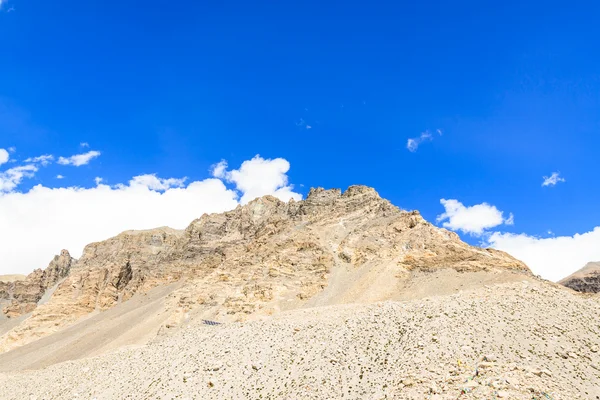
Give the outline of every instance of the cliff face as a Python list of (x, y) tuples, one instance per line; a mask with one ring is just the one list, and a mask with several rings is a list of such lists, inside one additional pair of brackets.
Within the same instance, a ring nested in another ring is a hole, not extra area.
[(9, 317), (15, 317), (33, 311), (45, 293), (61, 280), (69, 274), (71, 266), (74, 261), (67, 250), (62, 250), (60, 255), (56, 255), (45, 270), (38, 269), (31, 273), (23, 280), (19, 280), (11, 282), (0, 282), (0, 299), (9, 304), (2, 308), (2, 312)]
[[(381, 199), (374, 189), (362, 186), (353, 186), (343, 193), (339, 190), (312, 189), (305, 201), (286, 203), (268, 195), (227, 213), (205, 215), (194, 221), (184, 231), (162, 228), (146, 231), (128, 231), (105, 241), (88, 245), (80, 259), (75, 263), (66, 252), (53, 261), (51, 271), (35, 271), (27, 282), (39, 282), (39, 286), (31, 285), (18, 297), (12, 292), (13, 305), (5, 313), (9, 315), (32, 311), (31, 317), (0, 337), (0, 352), (47, 335), (72, 323), (91, 312), (105, 310), (132, 297), (135, 293), (144, 293), (157, 286), (179, 281), (179, 287), (167, 298), (166, 310), (173, 315), (170, 324), (176, 324), (191, 313), (221, 321), (237, 321), (312, 304), (379, 301), (393, 298), (412, 271), (432, 271), (448, 268), (463, 272), (505, 270), (530, 273), (525, 265), (503, 252), (469, 246), (454, 233), (438, 228), (424, 220), (417, 211), (406, 212)], [(48, 302), (35, 307), (41, 293), (66, 275)]]
[(559, 282), (559, 283), (576, 291), (586, 293), (600, 293), (600, 262), (590, 262), (583, 268)]

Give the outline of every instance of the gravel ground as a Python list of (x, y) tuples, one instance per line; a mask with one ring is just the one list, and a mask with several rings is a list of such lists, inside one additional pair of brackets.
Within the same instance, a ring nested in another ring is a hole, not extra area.
[(208, 326), (195, 321), (143, 347), (125, 349), (98, 357), (62, 363), (40, 370), (0, 375), (0, 399), (370, 399), (600, 399), (600, 302), (598, 297), (584, 296), (545, 282), (517, 282), (484, 287), (451, 295), (401, 302), (388, 302), (369, 305), (342, 305), (287, 312), (259, 321)]

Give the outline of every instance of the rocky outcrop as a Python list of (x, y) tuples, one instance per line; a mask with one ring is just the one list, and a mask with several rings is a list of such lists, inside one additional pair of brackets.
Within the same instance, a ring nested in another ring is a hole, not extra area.
[(70, 273), (58, 287), (48, 302), (34, 309), (30, 318), (0, 338), (0, 352), (25, 343), (65, 327), (91, 312), (105, 310), (130, 298), (137, 293), (145, 293), (156, 286), (179, 282), (181, 286), (169, 297), (166, 309), (173, 315), (168, 325), (176, 325), (192, 312), (221, 321), (239, 321), (302, 306), (351, 302), (369, 302), (394, 298), (412, 272), (449, 268), (463, 272), (503, 270), (530, 273), (524, 264), (503, 252), (473, 247), (461, 241), (456, 234), (427, 223), (417, 211), (405, 212), (379, 196), (374, 189), (363, 186), (352, 186), (343, 193), (339, 190), (312, 189), (305, 200), (283, 202), (272, 196), (265, 196), (229, 212), (201, 216), (182, 231), (165, 228), (142, 231), (128, 231), (105, 241), (88, 245), (79, 260), (71, 266)]
[(67, 250), (62, 250), (60, 255), (56, 255), (45, 270), (38, 269), (31, 273), (23, 280), (19, 280), (11, 282), (0, 282), (0, 299), (10, 303), (1, 310), (8, 317), (15, 317), (33, 311), (48, 289), (52, 287), (69, 274), (71, 266), (74, 261)]
[(600, 293), (600, 262), (590, 262), (583, 268), (559, 282), (559, 283), (576, 291), (586, 293)]

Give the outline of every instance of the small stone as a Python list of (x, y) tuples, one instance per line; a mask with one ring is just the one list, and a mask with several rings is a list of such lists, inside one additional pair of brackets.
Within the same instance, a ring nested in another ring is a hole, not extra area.
[(461, 351), (464, 353), (470, 353), (474, 350), (469, 346), (465, 345), (461, 347)]
[(483, 356), (483, 361), (494, 362), (498, 361), (497, 360), (497, 357), (495, 355), (491, 354)]
[(506, 383), (516, 388), (517, 387), (519, 383), (517, 379), (513, 377), (509, 377), (505, 379)]
[(429, 393), (436, 394), (440, 393), (440, 389), (433, 383), (429, 385), (428, 390), (429, 388)]
[(415, 382), (414, 381), (413, 379), (409, 377), (410, 378), (404, 378), (401, 382), (403, 385), (408, 387), (413, 386)]
[(596, 353), (599, 351), (599, 347), (595, 345), (591, 347), (590, 350), (591, 352)]
[(499, 391), (496, 393), (497, 397), (502, 398), (507, 398), (509, 397), (509, 393), (505, 391)]

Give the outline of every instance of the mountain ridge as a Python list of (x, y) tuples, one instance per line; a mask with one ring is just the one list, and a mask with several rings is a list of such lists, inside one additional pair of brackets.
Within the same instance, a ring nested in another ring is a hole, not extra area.
[[(112, 238), (87, 245), (81, 257), (74, 261), (66, 251), (59, 257), (61, 266), (54, 266), (46, 279), (36, 273), (30, 281), (36, 295), (21, 302), (13, 298), (11, 304), (3, 309), (4, 314), (12, 318), (23, 316), (24, 320), (0, 336), (0, 351), (6, 351), (52, 334), (96, 313), (107, 310), (153, 288), (179, 282), (178, 287), (165, 298), (166, 327), (180, 325), (191, 313), (218, 321), (243, 321), (309, 305), (323, 305), (356, 302), (368, 303), (396, 298), (414, 271), (429, 272), (448, 268), (459, 272), (504, 271), (530, 275), (529, 269), (521, 262), (501, 251), (473, 247), (461, 241), (457, 234), (435, 226), (424, 220), (418, 212), (402, 210), (379, 196), (373, 188), (356, 185), (345, 190), (312, 188), (305, 200), (284, 202), (272, 196), (263, 196), (225, 213), (205, 214), (191, 222), (185, 230), (177, 230), (165, 227), (141, 231), (126, 231)], [(49, 281), (56, 285), (49, 301), (39, 304), (30, 301), (39, 295), (39, 287), (48, 290)]]

